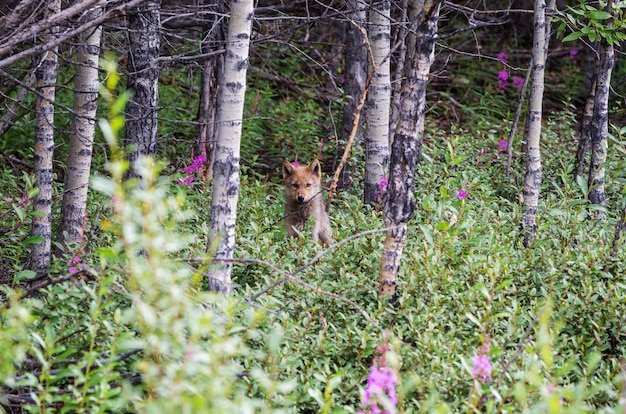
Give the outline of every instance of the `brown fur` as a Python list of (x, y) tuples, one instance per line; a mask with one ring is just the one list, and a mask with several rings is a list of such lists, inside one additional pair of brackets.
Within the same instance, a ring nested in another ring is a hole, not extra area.
[(282, 168), (285, 187), (285, 220), (288, 236), (292, 237), (297, 236), (296, 229), (301, 232), (310, 215), (314, 215), (314, 225), (312, 234), (315, 241), (327, 246), (333, 243), (329, 218), (324, 208), (321, 186), (321, 169), (319, 161), (315, 159), (307, 166), (294, 166), (289, 162), (285, 160)]

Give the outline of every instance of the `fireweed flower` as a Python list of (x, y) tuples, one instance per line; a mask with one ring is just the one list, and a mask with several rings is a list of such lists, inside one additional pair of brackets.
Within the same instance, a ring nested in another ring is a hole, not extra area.
[(388, 185), (388, 181), (383, 177), (378, 184), (378, 188), (376, 192), (375, 193), (375, 197), (378, 197), (383, 195), (387, 192), (386, 191)]
[(506, 151), (508, 144), (507, 140), (501, 139), (498, 141), (498, 145), (499, 147), (502, 152)]
[(481, 347), (477, 356), (472, 359), (472, 378), (476, 379), (479, 383), (492, 382), (492, 366), (490, 358), (487, 354), (489, 352), (490, 346), (489, 347), (490, 339), (488, 335), (484, 343)]
[(508, 54), (504, 52), (502, 52), (497, 55), (498, 62), (499, 61), (503, 63), (506, 64), (508, 63)]
[(512, 79), (513, 84), (516, 88), (519, 94), (519, 91), (520, 93), (522, 89), (524, 84), (524, 80), (523, 78), (518, 76), (514, 76)]
[(508, 79), (508, 72), (505, 70), (503, 70), (498, 73), (498, 79), (497, 77), (498, 83), (498, 90), (499, 92), (503, 92), (507, 85)]
[(462, 188), (458, 191), (458, 192), (455, 198), (457, 199), (455, 200), (463, 200), (467, 199), (468, 195), (466, 191)]
[(182, 169), (188, 175), (183, 179), (179, 179), (178, 182), (179, 185), (184, 185), (193, 188), (193, 183), (194, 178), (193, 174), (197, 171), (202, 170), (206, 161), (205, 155), (199, 155), (193, 159), (192, 164), (189, 166)]
[(385, 399), (395, 407), (398, 402), (396, 391), (396, 387), (398, 380), (397, 372), (392, 367), (388, 366), (386, 355), (391, 349), (387, 341), (388, 333), (385, 333), (382, 344), (376, 350), (378, 355), (374, 357), (374, 360), (367, 379), (367, 384), (362, 396), (362, 406), (365, 408), (357, 413), (362, 414), (394, 414), (396, 410), (383, 409), (381, 406), (381, 399)]
[(81, 256), (75, 256), (67, 262), (67, 265), (71, 274), (76, 272), (79, 271), (79, 267), (84, 269), (85, 265), (80, 257)]

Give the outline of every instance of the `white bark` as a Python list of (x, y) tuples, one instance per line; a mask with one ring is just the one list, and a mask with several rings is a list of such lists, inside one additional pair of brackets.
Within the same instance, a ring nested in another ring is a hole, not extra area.
[(536, 233), (536, 219), (542, 174), (540, 147), (540, 139), (542, 127), (541, 123), (542, 117), (542, 104), (544, 89), (544, 81), (545, 65), (547, 53), (551, 18), (546, 19), (546, 9), (554, 10), (556, 0), (549, 0), (548, 7), (545, 0), (535, 0), (534, 17), (534, 37), (532, 53), (533, 62), (531, 88), (524, 141), (527, 143), (526, 162), (526, 168), (523, 191), (523, 205), (524, 215), (523, 219), (524, 237), (523, 245), (528, 248)]
[[(99, 80), (98, 63), (102, 30), (100, 25), (89, 31), (83, 33), (80, 37), (80, 42), (78, 46), (75, 66), (76, 70), (74, 90), (74, 112), (70, 140), (70, 144), (61, 213), (61, 219), (57, 241), (68, 243), (81, 242), (85, 230), (87, 198), (92, 156), (92, 150), (95, 133), (95, 118), (98, 105), (98, 96)], [(88, 14), (88, 20), (96, 19), (102, 14), (105, 0), (100, 0)]]
[(365, 146), (366, 150), (364, 200), (367, 203), (375, 203), (379, 197), (378, 190), (379, 184), (383, 178), (387, 177), (389, 158), (389, 125), (391, 92), (390, 73), (390, 8), (390, 0), (383, 0), (373, 3), (369, 13), (368, 37), (370, 42), (374, 67), (369, 67), (372, 78), (367, 94), (367, 103), (365, 109), (366, 128), (365, 133)]
[(381, 259), (381, 268), (379, 276), (379, 295), (390, 296), (393, 302), (396, 295), (396, 286), (404, 244), (407, 233), (407, 222), (413, 217), (415, 208), (414, 195), (414, 173), (420, 155), (425, 122), (426, 90), (429, 78), (430, 68), (434, 60), (434, 48), (441, 1), (431, 0), (414, 0), (413, 5), (418, 25), (409, 42), (405, 71), (406, 77), (403, 81), (402, 92), (403, 99), (399, 122), (392, 141), (389, 174), (389, 185), (384, 206), (384, 217), (386, 226), (394, 228), (387, 231)]
[[(240, 146), (245, 92), (251, 29), (254, 10), (252, 0), (232, 0), (228, 32), (224, 72), (221, 80), (217, 119), (217, 137), (213, 173), (213, 189), (210, 224), (212, 234), (219, 239), (217, 250), (215, 255), (216, 259), (230, 259), (234, 257), (236, 216), (240, 184)], [(217, 264), (210, 267), (207, 275), (209, 288), (228, 296), (232, 289), (231, 273), (232, 264)]]
[[(43, 238), (41, 243), (33, 244), (30, 253), (31, 269), (36, 272), (38, 278), (46, 277), (50, 265), (51, 247), (51, 235), (52, 217), (51, 213), (52, 201), (53, 167), (54, 135), (54, 106), (58, 65), (57, 48), (45, 52), (37, 72), (37, 98), (36, 105), (37, 109), (35, 124), (34, 170), (39, 191), (33, 202), (34, 210), (41, 214), (33, 216), (31, 236)], [(48, 14), (59, 13), (61, 6), (61, 0), (54, 0), (49, 4)], [(58, 27), (52, 27), (41, 39), (45, 42), (55, 38), (58, 32)]]
[[(160, 14), (161, 0), (146, 0), (132, 11), (129, 17), (129, 23), (128, 38), (129, 46), (127, 87), (133, 94), (126, 107), (125, 140), (128, 160), (132, 163), (140, 157), (145, 156), (155, 156), (157, 151), (157, 117), (159, 98), (158, 90), (159, 68), (154, 61), (160, 56), (160, 31), (161, 27)], [(131, 169), (130, 175), (136, 175)]]
[[(606, 198), (604, 185), (605, 177), (605, 169), (604, 165), (607, 157), (608, 141), (608, 110), (611, 76), (614, 63), (614, 45), (601, 43), (600, 48), (600, 60), (598, 64), (596, 83), (595, 97), (593, 109), (593, 116), (591, 122), (591, 157), (588, 182), (589, 184), (589, 198), (590, 202), (601, 206), (606, 207)], [(597, 219), (605, 220), (606, 213), (602, 210), (597, 210), (595, 215)]]

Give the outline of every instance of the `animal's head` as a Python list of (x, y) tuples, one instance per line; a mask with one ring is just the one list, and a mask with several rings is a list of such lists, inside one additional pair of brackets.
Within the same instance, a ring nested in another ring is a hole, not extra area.
[(319, 192), (319, 188), (321, 180), (321, 167), (318, 159), (314, 159), (308, 166), (295, 165), (286, 160), (283, 163), (282, 169), (284, 182), (286, 187), (286, 194), (294, 200), (300, 203), (304, 203), (308, 201)]

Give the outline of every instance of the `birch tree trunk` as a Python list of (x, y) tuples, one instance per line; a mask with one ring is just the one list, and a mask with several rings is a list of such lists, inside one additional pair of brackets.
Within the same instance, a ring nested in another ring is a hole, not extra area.
[[(217, 99), (219, 95), (219, 83), (223, 70), (224, 55), (219, 55), (206, 58), (201, 74), (201, 87), (197, 118), (198, 122), (196, 132), (197, 136), (196, 155), (204, 155), (206, 160), (203, 174), (205, 179), (212, 178), (216, 133), (215, 122), (217, 111)], [(222, 0), (215, 2), (211, 0), (205, 0), (206, 7), (215, 13), (208, 18), (205, 27), (201, 49), (203, 54), (209, 53), (222, 46), (224, 41), (223, 24), (224, 5)]]
[(369, 11), (368, 37), (370, 41), (373, 65), (370, 69), (372, 78), (367, 94), (367, 103), (365, 109), (366, 128), (365, 133), (365, 146), (366, 152), (364, 198), (365, 203), (374, 204), (378, 201), (379, 193), (379, 183), (388, 175), (389, 151), (389, 125), (391, 92), (390, 73), (390, 12), (391, 6), (389, 0), (381, 0), (373, 3)]
[[(211, 233), (219, 240), (215, 257), (219, 259), (230, 259), (234, 257), (236, 216), (240, 182), (240, 146), (245, 92), (251, 29), (254, 11), (253, 0), (232, 0), (227, 40), (224, 73), (220, 83), (220, 93), (217, 118), (217, 138), (213, 174), (213, 189), (210, 222)], [(232, 264), (210, 266), (207, 276), (209, 288), (224, 295), (230, 295), (232, 288), (231, 274)]]
[[(124, 142), (127, 149), (127, 158), (132, 163), (141, 156), (155, 156), (157, 148), (157, 115), (159, 98), (158, 87), (159, 67), (153, 62), (159, 57), (160, 41), (160, 12), (161, 0), (147, 0), (135, 8), (130, 14), (128, 23), (129, 45), (127, 87), (133, 94), (126, 108), (125, 138)], [(130, 170), (130, 176), (135, 174)]]
[(542, 102), (544, 90), (544, 76), (550, 30), (551, 17), (547, 17), (546, 9), (554, 10), (556, 0), (549, 0), (548, 7), (545, 0), (535, 0), (534, 13), (534, 36), (532, 52), (532, 72), (531, 88), (524, 140), (526, 144), (526, 167), (523, 191), (523, 209), (524, 213), (523, 222), (524, 235), (523, 242), (524, 247), (529, 247), (536, 234), (536, 220), (542, 173), (540, 146), (542, 111)]
[[(591, 203), (606, 207), (606, 199), (604, 186), (605, 174), (605, 170), (604, 163), (606, 162), (608, 143), (608, 105), (610, 90), (610, 85), (612, 69), (614, 64), (614, 48), (612, 44), (601, 41), (600, 44), (598, 68), (596, 80), (596, 92), (593, 110), (593, 117), (591, 121), (591, 157), (588, 180), (589, 188), (589, 199)], [(596, 218), (604, 220), (606, 215), (605, 210), (596, 210)]]
[(396, 64), (396, 68), (393, 73), (392, 88), (392, 94), (389, 129), (389, 146), (391, 147), (397, 124), (400, 115), (402, 100), (402, 96), (401, 92), (404, 66), (407, 53), (406, 52), (407, 47), (406, 40), (408, 28), (410, 23), (407, 14), (408, 4), (408, 0), (402, 0), (400, 7), (401, 13), (400, 24), (394, 26), (395, 30), (393, 45), (398, 45), (397, 52), (393, 54), (397, 55)]
[(426, 91), (431, 66), (434, 60), (434, 48), (441, 1), (427, 0), (414, 0), (412, 4), (414, 15), (418, 24), (413, 39), (408, 43), (415, 46), (406, 50), (411, 55), (406, 58), (405, 76), (402, 89), (403, 99), (399, 123), (396, 129), (391, 148), (389, 184), (384, 207), (384, 216), (386, 227), (395, 227), (387, 231), (381, 258), (381, 269), (379, 279), (379, 294), (384, 297), (391, 296), (391, 300), (395, 300), (397, 279), (407, 228), (407, 222), (413, 216), (415, 208), (414, 195), (414, 172), (420, 155), (424, 128), (426, 99)]
[[(37, 81), (36, 92), (37, 90), (36, 106), (34, 160), (34, 173), (36, 177), (36, 186), (39, 191), (33, 201), (33, 209), (41, 214), (33, 215), (31, 236), (40, 238), (41, 242), (32, 245), (30, 256), (31, 269), (35, 272), (37, 278), (47, 277), (51, 257), (52, 219), (51, 209), (52, 203), (54, 132), (54, 107), (58, 66), (57, 48), (53, 48), (44, 54), (36, 73)], [(51, 41), (56, 37), (59, 31), (58, 26), (52, 26), (42, 38), (43, 42)], [(61, 9), (61, 0), (54, 0), (49, 3), (47, 13), (51, 14), (58, 13)]]
[[(98, 103), (98, 93), (99, 81), (98, 63), (102, 30), (100, 25), (82, 34), (79, 37), (75, 67), (74, 101), (73, 106), (74, 114), (72, 122), (69, 151), (61, 212), (61, 218), (57, 238), (57, 242), (69, 244), (82, 241), (86, 223), (86, 207), (92, 157), (92, 150), (95, 133), (95, 120)], [(105, 0), (101, 0), (87, 13), (87, 19), (92, 20), (97, 18), (102, 14)]]
[[(352, 132), (356, 110), (366, 82), (368, 67), (368, 54), (363, 34), (359, 28), (364, 29), (366, 21), (366, 3), (362, 0), (350, 0), (346, 2), (349, 10), (346, 16), (353, 21), (348, 23), (346, 36), (345, 59), (345, 66), (344, 70), (345, 76), (344, 91), (347, 96), (343, 112), (339, 137), (346, 143)], [(350, 184), (350, 172), (348, 168), (344, 168), (339, 181), (339, 188), (347, 188)], [(358, 120), (356, 139), (358, 142), (362, 136), (363, 117)], [(342, 159), (343, 148), (337, 146), (336, 160)]]
[(591, 126), (594, 110), (597, 73), (599, 66), (599, 60), (595, 67), (594, 73), (592, 77), (589, 93), (584, 106), (580, 131), (580, 137), (576, 157), (576, 176), (582, 176), (585, 170), (586, 159), (590, 146), (592, 133)]

